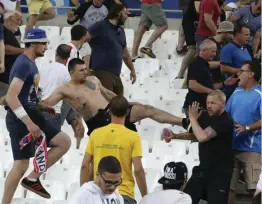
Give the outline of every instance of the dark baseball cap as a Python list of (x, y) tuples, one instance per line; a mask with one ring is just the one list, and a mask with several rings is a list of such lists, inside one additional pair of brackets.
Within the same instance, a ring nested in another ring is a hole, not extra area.
[(188, 173), (187, 167), (186, 167), (185, 163), (181, 162), (168, 162), (164, 167), (164, 176), (158, 180), (158, 183), (165, 185), (169, 185), (176, 184), (183, 182), (187, 179)]

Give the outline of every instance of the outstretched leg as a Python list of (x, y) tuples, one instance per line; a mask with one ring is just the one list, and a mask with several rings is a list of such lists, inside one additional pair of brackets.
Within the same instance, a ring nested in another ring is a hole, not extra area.
[(169, 124), (182, 126), (182, 122), (183, 118), (177, 117), (171, 114), (148, 105), (136, 104), (132, 107), (130, 115), (130, 122), (134, 123), (143, 119), (148, 118), (149, 118), (156, 121), (160, 123), (167, 123)]

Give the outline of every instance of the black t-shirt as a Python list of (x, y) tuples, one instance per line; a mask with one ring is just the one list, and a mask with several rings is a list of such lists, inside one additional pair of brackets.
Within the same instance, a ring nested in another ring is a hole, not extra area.
[[(213, 83), (209, 65), (204, 59), (198, 56), (197, 59), (190, 64), (188, 69), (187, 80), (187, 85), (189, 84), (189, 80), (195, 80), (200, 84), (208, 88), (213, 89)], [(186, 96), (185, 102), (183, 108), (188, 108), (188, 106), (192, 104), (195, 101), (199, 102), (201, 106), (202, 107), (206, 108), (206, 100), (207, 94), (203, 93), (199, 93), (189, 88), (188, 87), (188, 92)]]
[[(1, 74), (0, 75), (0, 81), (5, 83), (8, 84), (9, 84), (9, 79), (10, 71), (13, 65), (17, 58), (20, 54), (5, 54), (5, 72)], [(6, 28), (4, 26), (4, 43), (5, 45), (9, 45), (17, 48), (21, 48), (20, 45), (15, 36), (14, 33), (13, 33)]]
[(189, 20), (193, 22), (196, 21), (198, 21), (198, 15), (195, 8), (195, 2), (197, 1), (201, 1), (199, 0), (190, 0), (188, 4), (187, 10), (186, 11), (183, 17), (184, 18)]
[(209, 116), (208, 112), (204, 111), (198, 119), (199, 125), (204, 129), (209, 126), (217, 132), (217, 136), (210, 140), (206, 142), (199, 143), (199, 154), (200, 164), (199, 166), (201, 170), (205, 170), (214, 169), (220, 171), (226, 170), (226, 172), (232, 170), (233, 159), (232, 144), (232, 139), (234, 128), (234, 123), (232, 119), (227, 112), (223, 112), (220, 116)]
[[(212, 78), (214, 82), (221, 82), (222, 80), (222, 76), (220, 68), (216, 68), (218, 69), (212, 69), (210, 70), (212, 75)], [(209, 39), (216, 43), (217, 47), (217, 49), (216, 56), (215, 56), (213, 61), (220, 61), (220, 52), (222, 48), (222, 46), (212, 37), (210, 38)]]
[(118, 76), (120, 75), (122, 66), (123, 51), (126, 46), (126, 38), (124, 29), (120, 26), (115, 26), (107, 19), (99, 22), (88, 28), (88, 31), (92, 37), (91, 41), (89, 43), (92, 49), (90, 63), (90, 67), (94, 70), (101, 70), (110, 72)]

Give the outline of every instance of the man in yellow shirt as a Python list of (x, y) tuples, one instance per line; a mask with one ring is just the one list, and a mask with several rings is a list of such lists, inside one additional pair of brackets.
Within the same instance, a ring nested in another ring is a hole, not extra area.
[(97, 170), (99, 161), (106, 156), (113, 156), (117, 158), (120, 162), (122, 169), (122, 182), (118, 189), (120, 193), (123, 197), (126, 204), (135, 204), (136, 202), (134, 199), (134, 188), (135, 184), (132, 172), (132, 162), (133, 164), (136, 181), (140, 190), (142, 197), (147, 194), (147, 189), (144, 170), (141, 161), (142, 153), (141, 140), (139, 135), (135, 132), (128, 129), (124, 126), (125, 122), (125, 118), (128, 113), (129, 106), (128, 102), (124, 97), (120, 96), (115, 96), (112, 100), (110, 104), (111, 124), (98, 129), (94, 130), (90, 136), (89, 142), (86, 149), (85, 157), (84, 157), (81, 170), (80, 183), (82, 185), (86, 182), (88, 182), (90, 171), (90, 166), (93, 162), (93, 174), (92, 176), (96, 177)]

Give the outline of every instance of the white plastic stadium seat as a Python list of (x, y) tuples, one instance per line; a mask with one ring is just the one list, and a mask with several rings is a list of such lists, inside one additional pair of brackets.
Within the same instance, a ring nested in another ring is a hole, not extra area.
[[(34, 193), (30, 191), (27, 191), (26, 198), (29, 198), (43, 200), (47, 202), (45, 203), (51, 203), (51, 201), (54, 200), (65, 200), (66, 196), (66, 191), (64, 186), (62, 182), (51, 180), (41, 180), (41, 182), (43, 186), (50, 194), (52, 199), (51, 200), (43, 198)], [(67, 177), (64, 177), (64, 179), (67, 179)], [(57, 176), (59, 176), (58, 174)]]
[(174, 159), (173, 155), (167, 154), (160, 154), (156, 153), (152, 152), (154, 153), (150, 153), (146, 156), (142, 158), (143, 166), (144, 168), (148, 168), (157, 169), (163, 170), (165, 164), (169, 162), (174, 161)]
[(175, 79), (172, 83), (171, 88), (178, 89), (180, 89), (182, 86), (184, 82), (184, 79)]
[[(22, 186), (19, 185), (16, 190), (15, 195), (14, 193), (14, 198), (24, 198), (24, 188), (23, 190)], [(4, 189), (5, 180), (4, 178), (0, 178), (0, 201), (3, 197)]]
[[(158, 71), (160, 67), (159, 61), (158, 59), (140, 58), (142, 59), (137, 59), (134, 64), (135, 68), (136, 71), (140, 72), (144, 72), (146, 75), (148, 72), (149, 76), (152, 76), (153, 75), (155, 71)], [(144, 78), (146, 78), (145, 76)]]
[(16, 198), (12, 200), (11, 204), (46, 204), (46, 202), (42, 200), (35, 199), (25, 198)]
[(57, 200), (55, 201), (54, 201), (50, 204), (68, 204), (68, 201), (66, 200)]
[(151, 77), (153, 78), (148, 78), (144, 80), (143, 85), (143, 87), (149, 90), (154, 91), (154, 93), (159, 95), (161, 96), (162, 91), (170, 88), (170, 83), (168, 78), (166, 77)]
[(61, 36), (64, 36), (69, 37), (69, 38), (71, 42), (71, 28), (73, 27), (68, 26), (67, 27), (63, 27), (61, 32)]
[(67, 37), (69, 36), (64, 36), (56, 35), (54, 37), (53, 35), (48, 45), (48, 49), (54, 50), (58, 49), (56, 48), (61, 44), (69, 44), (71, 40), (71, 39)]
[(70, 150), (72, 151), (68, 151), (63, 157), (62, 160), (62, 164), (72, 165), (81, 166), (84, 156), (85, 152), (84, 151), (74, 150)]
[(89, 139), (89, 137), (86, 137), (82, 138), (80, 144), (79, 149), (83, 154), (85, 152)]
[(164, 142), (166, 141), (161, 141), (159, 142), (155, 141), (155, 144), (154, 142), (152, 153), (161, 154), (168, 154), (173, 155), (175, 161), (179, 161), (181, 157), (185, 155), (186, 153), (186, 143), (185, 143), (181, 141), (176, 141), (172, 140), (174, 141), (172, 141), (168, 143)]
[(189, 147), (189, 155), (192, 155), (194, 159), (199, 160), (199, 148), (198, 147), (199, 143), (198, 142), (194, 142), (190, 144)]
[(141, 100), (148, 100), (149, 103), (153, 101), (154, 100), (158, 100), (160, 99), (160, 95), (159, 95), (151, 90), (144, 88), (139, 88), (135, 89), (131, 89), (131, 91), (130, 96), (133, 101), (139, 100), (143, 99)]
[(47, 37), (49, 41), (51, 40), (53, 36), (61, 35), (60, 34), (60, 28), (57, 26), (40, 26), (37, 28), (45, 30), (46, 32)]
[(75, 195), (74, 194), (80, 187), (80, 183), (79, 182), (75, 182), (71, 184), (68, 191), (68, 195), (67, 200), (71, 198), (73, 196), (71, 195)]
[(58, 164), (53, 167), (52, 170), (47, 171), (45, 179), (48, 180), (53, 180), (62, 182), (67, 190), (68, 190), (71, 184), (71, 183), (79, 181), (80, 173), (80, 168), (82, 167), (73, 165)]
[(4, 178), (5, 175), (4, 166), (3, 162), (0, 162), (0, 178)]
[(3, 162), (4, 166), (4, 169), (7, 170), (13, 162), (12, 148), (11, 150), (11, 148), (6, 146), (2, 146), (1, 148), (0, 146), (0, 161)]
[(141, 140), (142, 150), (142, 157), (147, 157), (147, 156), (149, 153), (149, 146), (148, 141), (144, 140)]

